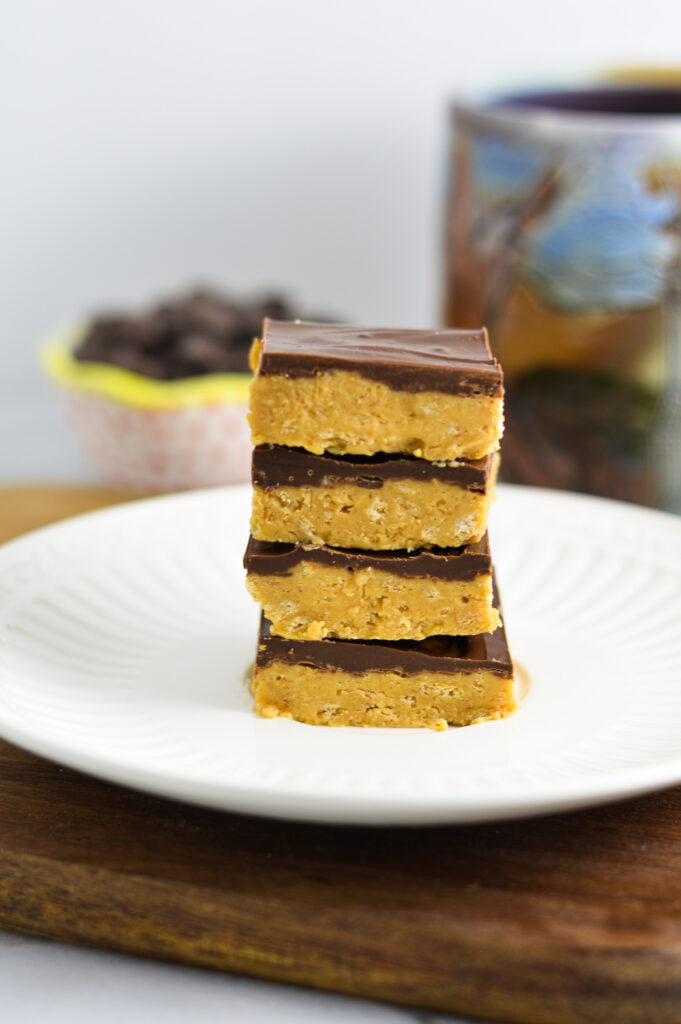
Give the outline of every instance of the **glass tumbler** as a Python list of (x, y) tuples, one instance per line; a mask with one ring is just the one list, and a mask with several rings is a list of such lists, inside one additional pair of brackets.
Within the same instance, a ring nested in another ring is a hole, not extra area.
[(503, 445), (502, 478), (510, 481), (582, 491), (681, 511), (681, 88), (619, 87), (518, 95), (483, 105), (455, 105), (446, 228), (445, 319), (450, 327), (488, 327), (493, 349), (504, 367), (506, 386), (506, 432)]

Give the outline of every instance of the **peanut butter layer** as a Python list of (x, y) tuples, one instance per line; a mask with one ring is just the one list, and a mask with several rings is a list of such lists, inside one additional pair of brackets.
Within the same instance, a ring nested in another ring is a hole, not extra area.
[(503, 627), (484, 637), (456, 638), (440, 637), (418, 643), (388, 643), (334, 640), (303, 642), (272, 637), (267, 623), (263, 620), (253, 679), (255, 710), (265, 717), (284, 717), (311, 724), (443, 729), (448, 725), (465, 725), (508, 716), (516, 710), (515, 684)]
[(288, 446), (299, 446), (319, 455), (324, 452), (371, 455), (378, 452), (411, 454), (429, 460), (478, 459), (498, 449), (503, 427), (502, 397), (474, 397), (427, 392), (417, 394), (393, 391), (388, 386), (346, 371), (322, 373), (317, 378), (295, 379), (256, 376), (251, 384), (249, 421), (254, 445), (269, 443)]
[(284, 717), (312, 725), (444, 729), (449, 725), (464, 726), (510, 716), (516, 709), (514, 681), (485, 671), (447, 675), (435, 672), (424, 672), (406, 678), (395, 672), (384, 673), (369, 671), (361, 678), (346, 672), (326, 670), (311, 666), (274, 663), (263, 668), (255, 668), (253, 686), (256, 712), (265, 717)]
[(370, 550), (413, 549), (424, 547), (456, 547), (479, 540), (485, 531), (498, 463), (498, 455), (476, 462), (438, 465), (417, 459), (376, 457), (362, 461), (357, 457), (333, 458), (277, 447), (266, 446), (255, 450), (253, 460), (253, 497), (251, 531), (255, 538), (265, 541), (361, 548)]
[(252, 364), (256, 375), (251, 385), (250, 420), (254, 446), (267, 443), (304, 448), (319, 455), (324, 452), (371, 455), (380, 452), (411, 454), (429, 460), (478, 459), (496, 450), (503, 428), (503, 394), (501, 369), (491, 355), (485, 331), (387, 331), (313, 324), (286, 324), (265, 320), (262, 342), (252, 350)]
[(376, 552), (262, 543), (251, 538), (245, 557), (249, 593), (261, 604), (275, 634), (289, 639), (316, 640), (332, 637), (352, 639), (421, 640), (434, 635), (458, 635), (490, 632), (500, 625), (499, 615), (494, 606), (489, 550), (486, 536), (482, 542), (469, 548), (418, 552)]

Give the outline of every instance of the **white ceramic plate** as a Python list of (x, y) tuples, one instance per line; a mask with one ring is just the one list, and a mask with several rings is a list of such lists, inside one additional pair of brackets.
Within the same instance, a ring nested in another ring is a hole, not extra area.
[(245, 679), (254, 651), (258, 613), (244, 587), (241, 559), (247, 535), (250, 490), (242, 486), (144, 501), (78, 518), (37, 532), (0, 549), (0, 734), (25, 748), (115, 782), (217, 808), (316, 821), (377, 824), (482, 821), (574, 808), (681, 782), (681, 519), (623, 504), (529, 488), (500, 487), (490, 526), (512, 652), (531, 677), (531, 686), (520, 711), (510, 719), (439, 733), (424, 730), (332, 729), (255, 717)]

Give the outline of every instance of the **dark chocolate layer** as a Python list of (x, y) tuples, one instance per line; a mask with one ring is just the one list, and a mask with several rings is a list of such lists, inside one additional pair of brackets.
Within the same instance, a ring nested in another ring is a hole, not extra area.
[(379, 454), (372, 456), (356, 456), (315, 455), (302, 449), (271, 445), (261, 445), (254, 449), (252, 463), (253, 485), (265, 490), (280, 487), (332, 487), (341, 483), (368, 489), (379, 489), (386, 481), (399, 479), (434, 480), (484, 494), (488, 484), (495, 456), (472, 461), (461, 460), (449, 463), (437, 463), (407, 455), (401, 456)]
[(342, 670), (358, 676), (370, 671), (396, 671), (408, 675), (429, 672), (452, 674), (488, 671), (499, 676), (509, 678), (514, 674), (503, 624), (494, 633), (460, 637), (433, 637), (420, 641), (343, 640), (298, 641), (284, 639), (271, 634), (270, 622), (262, 615), (256, 663), (260, 667), (276, 662), (313, 666), (325, 670)]
[(302, 322), (284, 322), (266, 318), (264, 322), (260, 360), (258, 371), (262, 376), (281, 375), (292, 378), (309, 378), (325, 372), (344, 370), (384, 383), (394, 390), (413, 392), (432, 391), (460, 395), (481, 395), (500, 396), (502, 392), (502, 374), (500, 366), (491, 354), (486, 330), (434, 330), (374, 329)]
[(324, 546), (300, 545), (263, 542), (250, 537), (244, 558), (244, 566), (250, 574), (286, 576), (299, 564), (306, 561), (350, 571), (357, 571), (370, 567), (399, 577), (467, 581), (491, 572), (491, 563), (487, 533), (479, 542), (456, 548), (439, 548), (412, 551), (369, 551), (354, 549), (341, 549)]

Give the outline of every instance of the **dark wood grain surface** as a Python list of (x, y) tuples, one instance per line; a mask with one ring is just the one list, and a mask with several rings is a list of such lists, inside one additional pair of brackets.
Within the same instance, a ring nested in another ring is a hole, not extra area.
[[(422, 829), (348, 829), (275, 822), (213, 812), (129, 791), (60, 767), (0, 742), (0, 926), (42, 936), (509, 1022), (560, 1024), (681, 1022), (681, 788), (583, 813), (499, 825)], [(71, 492), (57, 503), (61, 513), (89, 508), (96, 497)], [(20, 493), (6, 491), (0, 495), (0, 511)], [(45, 491), (44, 519), (56, 508)]]

